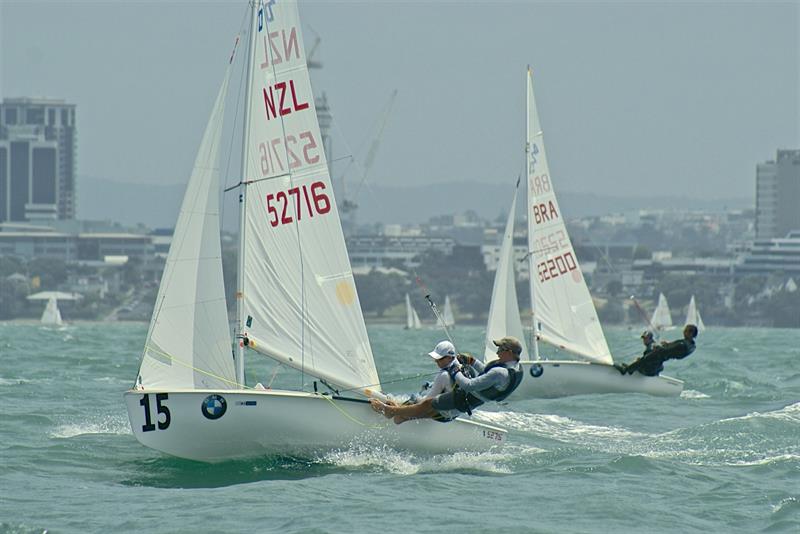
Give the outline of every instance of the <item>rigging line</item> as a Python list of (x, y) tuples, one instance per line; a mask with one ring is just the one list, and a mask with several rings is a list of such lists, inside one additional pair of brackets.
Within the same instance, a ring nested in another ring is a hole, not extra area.
[(150, 351), (171, 361), (197, 372), (218, 380), (224, 383), (233, 385), (240, 389), (252, 389), (243, 384), (224, 378), (213, 373), (196, 367), (184, 361), (154, 347), (153, 346), (145, 345), (145, 352)]
[(224, 192), (227, 192), (240, 187), (243, 185), (250, 185), (261, 182), (266, 181), (277, 179), (285, 177), (291, 177), (291, 173), (285, 173), (277, 175), (248, 180), (241, 180), (237, 183), (225, 189)]
[(415, 280), (423, 293), (425, 298), (434, 314), (437, 319), (437, 323), (441, 326), (445, 333), (447, 338), (454, 346), (456, 345), (450, 333), (447, 328), (445, 321), (436, 304), (431, 297), (427, 287), (416, 272), (414, 271)]
[[(231, 129), (231, 133), (229, 147), (227, 153), (227, 162), (225, 168), (225, 178), (223, 183), (227, 184), (230, 177), (230, 169), (232, 157), (233, 147), (239, 116), (239, 112), (243, 91), (246, 91), (245, 84), (247, 68), (246, 59), (242, 63), (239, 89), (237, 96)], [(248, 18), (249, 10), (249, 6), (245, 10), (231, 57), (230, 65), (235, 58), (240, 40), (240, 36), (244, 34)], [(239, 186), (242, 182), (242, 176), (245, 174), (244, 169), (240, 169), (240, 176), (238, 184), (223, 189), (223, 193), (227, 192)], [(225, 209), (226, 205), (224, 198), (221, 203), (220, 226), (224, 226)], [(249, 38), (249, 32), (247, 34)]]
[(384, 428), (380, 425), (374, 425), (362, 422), (351, 415), (344, 410), (336, 404), (330, 396), (325, 394), (319, 394), (319, 396), (325, 399), (341, 414), (346, 418), (355, 423), (361, 426), (371, 429), (377, 429)]

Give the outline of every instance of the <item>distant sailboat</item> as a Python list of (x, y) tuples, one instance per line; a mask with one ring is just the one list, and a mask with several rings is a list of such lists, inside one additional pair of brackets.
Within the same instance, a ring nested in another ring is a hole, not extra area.
[[(535, 104), (531, 73), (528, 69), (527, 86), (527, 136), (526, 155), (527, 185), (528, 255), (533, 323), (532, 360), (523, 352), (522, 365), (529, 375), (508, 399), (546, 398), (583, 394), (638, 392), (662, 396), (676, 396), (682, 391), (683, 382), (666, 376), (648, 377), (639, 374), (622, 376), (612, 365), (613, 360), (590, 293), (577, 261), (555, 194), (554, 183), (549, 171), (540, 123)], [(485, 345), (485, 358), (487, 362), (497, 357), (492, 340), (507, 335), (516, 336), (525, 346), (515, 289), (513, 267), (513, 219), (517, 193), (515, 193), (501, 248), (501, 254), (494, 285)], [(549, 360), (540, 358), (540, 340), (551, 347), (574, 355), (580, 360)]]
[[(215, 461), (272, 454), (312, 456), (358, 444), (433, 453), (487, 448), (505, 441), (507, 431), (462, 417), (446, 425), (427, 419), (396, 425), (371, 409), (367, 398), (383, 396), (352, 273), (320, 135), (296, 2), (250, 2), (242, 147), (242, 174), (237, 185), (240, 210), (235, 345), (232, 355), (222, 270), (219, 197), (219, 153), (230, 66), (227, 71), (205, 130), (183, 200), (160, 285), (135, 384), (124, 396), (133, 436), (144, 445), (175, 456), (204, 461)], [(265, 356), (302, 374), (297, 391), (248, 387), (245, 382), (245, 354)], [(192, 27), (175, 29), (189, 38)]]
[(658, 331), (668, 330), (673, 328), (673, 324), (666, 296), (662, 293), (660, 293), (656, 308), (653, 313), (650, 323), (652, 327)]
[(705, 326), (702, 319), (701, 315), (697, 309), (694, 295), (692, 295), (687, 309), (687, 314), (685, 323), (686, 325), (691, 324), (695, 325), (699, 329), (697, 330), (701, 332), (705, 330)]
[(443, 326), (449, 329), (455, 327), (455, 320), (449, 296), (445, 296), (445, 300), (443, 309), (442, 316), (439, 326), (442, 326), (441, 322), (443, 321), (444, 325)]
[(415, 309), (412, 307), (410, 298), (408, 294), (405, 295), (406, 311), (406, 324), (405, 329), (411, 330), (412, 329), (421, 329), (421, 322), (417, 313)]
[(51, 296), (48, 300), (40, 320), (41, 324), (51, 326), (59, 326), (63, 324), (61, 314), (57, 304), (57, 299)]

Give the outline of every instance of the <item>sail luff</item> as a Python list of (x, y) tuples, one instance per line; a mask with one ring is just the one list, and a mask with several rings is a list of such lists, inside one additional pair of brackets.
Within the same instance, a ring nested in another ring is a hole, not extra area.
[(529, 68), (528, 73), (528, 102), (527, 163), (528, 201), (526, 211), (529, 241), (531, 294), (537, 335), (557, 346), (571, 347), (571, 351), (581, 355), (587, 360), (609, 364), (613, 362), (595, 307), (579, 265), (556, 196), (553, 182), (548, 165), (542, 131), (536, 107), (531, 72)]

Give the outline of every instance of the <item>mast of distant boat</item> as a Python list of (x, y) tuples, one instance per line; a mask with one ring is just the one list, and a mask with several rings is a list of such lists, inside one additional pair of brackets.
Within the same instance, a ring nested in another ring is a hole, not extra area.
[[(532, 149), (530, 139), (530, 98), (532, 93), (531, 68), (529, 65), (527, 71), (526, 114), (526, 138), (525, 161), (525, 173), (528, 198), (526, 204), (526, 221), (529, 215), (530, 198), (531, 194), (530, 187), (530, 153)], [(531, 306), (532, 333), (533, 359), (538, 360), (540, 359), (538, 343), (538, 332), (535, 309), (534, 285), (533, 280), (535, 263), (534, 250), (529, 250), (528, 254)], [(533, 240), (532, 231), (532, 227), (529, 223), (528, 228), (529, 237), (528, 238), (529, 249), (532, 247)]]

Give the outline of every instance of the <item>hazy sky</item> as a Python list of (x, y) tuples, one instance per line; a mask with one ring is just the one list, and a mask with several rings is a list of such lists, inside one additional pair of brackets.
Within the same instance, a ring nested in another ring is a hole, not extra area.
[[(310, 48), (316, 31), (323, 41), (319, 53), (325, 69), (313, 73), (315, 92), (326, 91), (338, 126), (334, 159), (353, 152), (363, 157), (366, 141), (393, 89), (399, 90), (370, 180), (385, 185), (419, 184), (435, 181), (512, 182), (523, 166), (525, 68), (532, 65), (552, 175), (559, 190), (626, 195), (653, 193), (655, 205), (659, 195), (753, 196), (756, 163), (774, 157), (776, 148), (800, 148), (800, 9), (797, 2), (497, 2), (493, 1), (407, 2), (334, 1), (301, 2), (305, 42)], [(49, 2), (0, 0), (0, 95), (61, 97), (78, 105), (78, 174), (118, 181), (185, 183), (233, 42), (246, 10), (244, 2), (111, 1)]]

